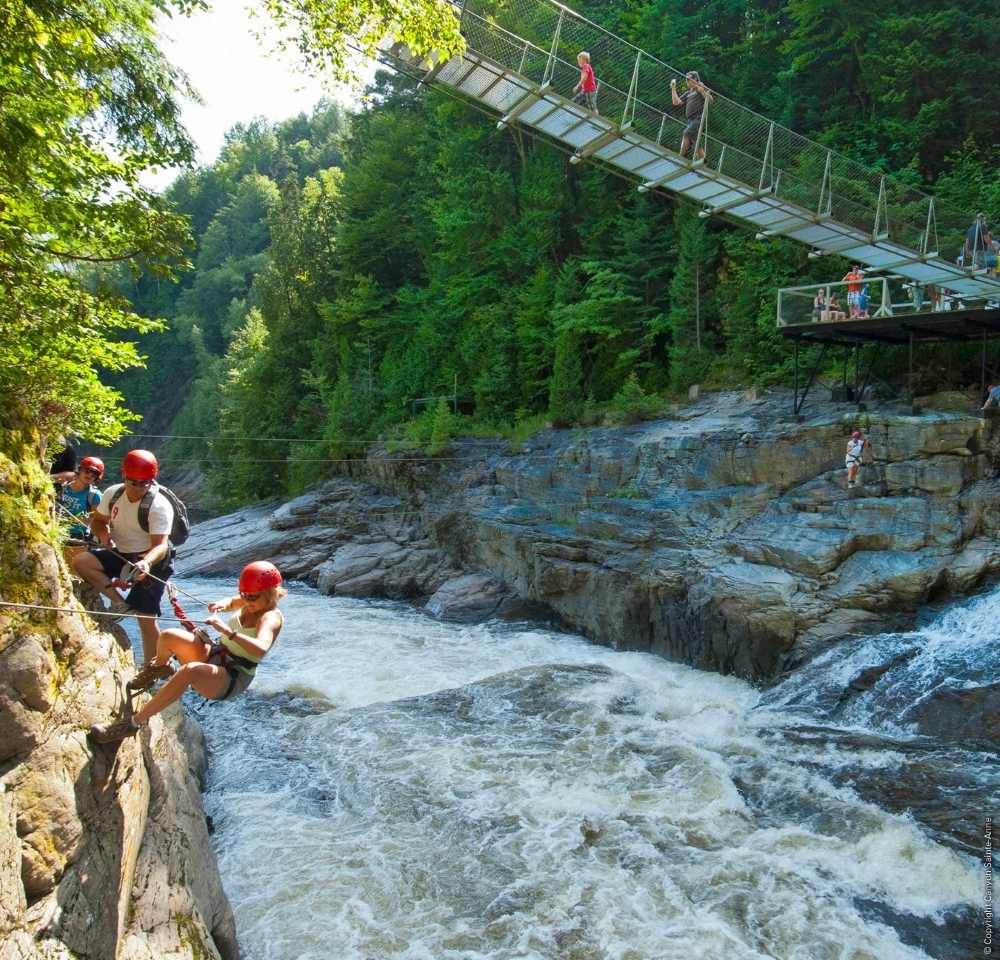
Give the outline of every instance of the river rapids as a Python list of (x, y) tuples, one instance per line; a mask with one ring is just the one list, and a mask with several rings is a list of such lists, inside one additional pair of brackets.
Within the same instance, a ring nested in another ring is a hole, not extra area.
[[(294, 584), (282, 604), (287, 626), (246, 694), (227, 705), (187, 701), (205, 729), (211, 755), (205, 797), (215, 847), (246, 960), (721, 960), (953, 960), (984, 955), (989, 888), (983, 853), (1000, 793), (995, 758), (983, 742), (937, 742), (899, 721), (905, 707), (944, 684), (960, 687), (998, 682), (999, 592), (953, 608), (916, 632), (846, 641), (769, 687), (753, 685), (524, 624), (450, 625), (398, 604), (330, 598)], [(892, 659), (905, 666), (845, 701), (842, 691), (860, 671)], [(195, 578), (182, 583), (190, 594), (209, 600), (231, 594), (230, 582)]]

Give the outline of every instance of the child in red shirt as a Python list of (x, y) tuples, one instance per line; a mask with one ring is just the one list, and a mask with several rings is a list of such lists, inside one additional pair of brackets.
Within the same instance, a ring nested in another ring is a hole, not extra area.
[(579, 81), (573, 88), (573, 101), (581, 104), (596, 114), (597, 110), (597, 87), (590, 61), (589, 52), (583, 51), (578, 54), (578, 63), (581, 69), (581, 76)]

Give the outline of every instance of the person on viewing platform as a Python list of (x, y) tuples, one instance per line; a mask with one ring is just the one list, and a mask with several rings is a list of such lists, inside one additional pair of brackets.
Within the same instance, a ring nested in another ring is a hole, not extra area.
[(862, 285), (859, 295), (859, 318), (869, 318), (869, 285), (866, 283)]
[(1000, 240), (992, 239), (986, 250), (985, 264), (988, 276), (995, 278), (997, 275), (998, 264), (1000, 264)]
[[(681, 158), (685, 158), (693, 137), (696, 141), (706, 105), (713, 103), (713, 97), (706, 85), (701, 82), (698, 72), (692, 70), (687, 73), (685, 78), (687, 88), (682, 95), (678, 95), (676, 79), (671, 79), (670, 84), (672, 101), (675, 106), (685, 105), (686, 122), (679, 153)], [(705, 154), (703, 146), (698, 142), (695, 155), (697, 160), (704, 160)]]
[[(110, 743), (135, 735), (143, 723), (179, 699), (189, 687), (207, 699), (223, 701), (239, 695), (250, 686), (257, 668), (279, 635), (284, 621), (277, 604), (286, 593), (279, 570), (268, 561), (256, 561), (247, 565), (239, 575), (237, 595), (207, 605), (210, 612), (231, 612), (232, 616), (225, 622), (213, 615), (204, 622), (222, 635), (220, 643), (212, 643), (203, 627), (192, 631), (171, 628), (160, 632), (155, 658), (147, 661), (143, 668), (126, 686), (133, 693), (147, 689), (161, 679), (168, 681), (150, 699), (148, 703), (134, 714), (127, 707), (123, 717), (110, 725), (93, 725), (89, 737), (97, 743)], [(176, 669), (169, 664), (174, 657), (180, 665)]]
[(836, 292), (831, 293), (828, 305), (828, 319), (831, 321), (847, 320), (847, 315), (843, 310)]
[(1000, 403), (1000, 386), (991, 384), (987, 387), (988, 394), (987, 398), (981, 409), (985, 411), (989, 407), (996, 403)]
[(852, 265), (850, 271), (842, 280), (848, 284), (847, 301), (849, 314), (852, 319), (860, 316), (860, 294), (864, 275), (859, 266)]
[(590, 61), (590, 53), (582, 50), (577, 57), (578, 63), (581, 69), (580, 81), (573, 88), (573, 102), (579, 103), (597, 115), (597, 87)]
[(820, 287), (814, 300), (812, 314), (812, 318), (814, 322), (825, 322), (828, 318), (828, 314), (825, 291)]

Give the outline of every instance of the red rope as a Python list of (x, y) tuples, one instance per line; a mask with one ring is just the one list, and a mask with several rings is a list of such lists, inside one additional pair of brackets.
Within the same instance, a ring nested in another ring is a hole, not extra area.
[(187, 630), (192, 632), (196, 629), (194, 623), (188, 618), (182, 609), (176, 597), (172, 596), (169, 598), (172, 607), (182, 626)]

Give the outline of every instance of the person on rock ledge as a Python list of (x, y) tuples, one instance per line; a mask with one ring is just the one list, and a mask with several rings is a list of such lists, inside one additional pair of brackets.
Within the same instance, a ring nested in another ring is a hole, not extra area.
[(855, 486), (860, 465), (867, 439), (861, 437), (861, 433), (855, 430), (847, 444), (846, 451), (846, 462), (847, 484), (850, 488)]
[[(228, 700), (245, 691), (253, 680), (256, 668), (276, 640), (284, 622), (277, 603), (286, 594), (278, 568), (266, 561), (255, 561), (244, 568), (238, 580), (238, 595), (207, 605), (210, 612), (232, 611), (234, 615), (226, 623), (214, 616), (203, 622), (222, 633), (221, 643), (212, 644), (205, 629), (197, 628), (194, 632), (172, 628), (160, 632), (155, 659), (146, 663), (143, 668), (127, 685), (131, 693), (144, 691), (163, 678), (167, 681), (139, 711), (132, 713), (130, 699), (122, 719), (109, 725), (92, 725), (88, 736), (97, 743), (108, 743), (135, 736), (142, 724), (179, 699), (189, 687), (210, 700)], [(168, 662), (174, 657), (180, 664), (176, 669)]]
[[(74, 556), (71, 565), (74, 573), (93, 587), (111, 602), (110, 608), (94, 611), (114, 623), (126, 615), (136, 614), (145, 663), (155, 654), (160, 631), (156, 618), (161, 614), (160, 603), (167, 582), (173, 572), (174, 551), (169, 541), (174, 513), (172, 505), (156, 486), (158, 462), (150, 451), (136, 449), (126, 452), (121, 465), (123, 483), (107, 488), (91, 515), (90, 529), (96, 542), (92, 547)], [(114, 584), (128, 563), (134, 568), (134, 580), (125, 599)], [(142, 505), (149, 495), (144, 522), (142, 515)]]

